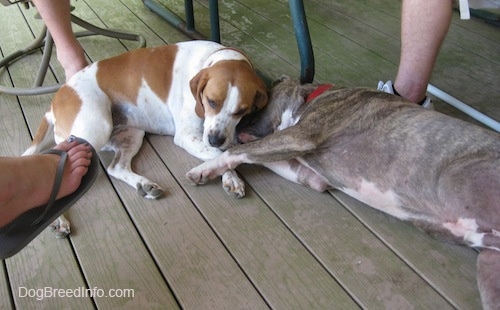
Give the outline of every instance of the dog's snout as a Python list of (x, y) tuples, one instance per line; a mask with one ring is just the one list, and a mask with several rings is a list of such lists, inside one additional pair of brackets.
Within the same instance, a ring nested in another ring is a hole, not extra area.
[(249, 132), (245, 132), (241, 131), (237, 136), (237, 142), (241, 144), (248, 143), (254, 141), (258, 139), (258, 137)]
[(215, 147), (219, 147), (223, 145), (226, 141), (226, 137), (223, 135), (219, 133), (214, 133), (216, 134), (210, 134), (208, 137), (209, 142), (211, 146)]

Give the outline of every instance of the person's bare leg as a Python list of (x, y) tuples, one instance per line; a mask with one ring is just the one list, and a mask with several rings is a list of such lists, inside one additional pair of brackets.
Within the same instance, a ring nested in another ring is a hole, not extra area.
[(401, 96), (413, 102), (419, 103), (425, 96), (427, 85), (428, 85), (439, 50), (448, 30), (451, 21), (452, 13), (452, 1), (448, 0), (430, 0), (426, 1), (418, 0), (404, 0), (402, 6), (401, 39), (401, 51), (400, 62), (397, 76), (394, 83), (394, 87)]
[(65, 71), (66, 80), (88, 65), (82, 46), (79, 43), (73, 33), (71, 25), (70, 8), (70, 0), (33, 0), (34, 3), (43, 20), (50, 32), (54, 40), (58, 60)]
[[(2, 171), (0, 175), (0, 227), (4, 226), (29, 209), (44, 205), (49, 201), (56, 174), (56, 170), (60, 159), (60, 155), (48, 154), (40, 154), (31, 156), (17, 157), (0, 157), (0, 170)], [(69, 142), (65, 141), (54, 147), (67, 152), (68, 156), (65, 167), (61, 186), (57, 198), (58, 199), (73, 193), (80, 186), (83, 176), (87, 173), (92, 154), (91, 147), (86, 144), (78, 144), (78, 141)]]

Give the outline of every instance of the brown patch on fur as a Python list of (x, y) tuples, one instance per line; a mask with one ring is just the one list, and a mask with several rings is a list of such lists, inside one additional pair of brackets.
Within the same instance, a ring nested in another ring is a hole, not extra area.
[(32, 142), (33, 145), (38, 145), (42, 143), (46, 134), (49, 129), (49, 124), (46, 118), (44, 117), (43, 117), (38, 129), (36, 133)]
[(96, 75), (97, 81), (102, 90), (111, 98), (112, 102), (123, 101), (134, 103), (137, 101), (138, 94), (143, 77), (149, 86), (158, 97), (164, 101), (166, 101), (171, 85), (173, 73), (172, 70), (178, 47), (174, 44), (160, 47), (139, 49), (129, 52), (107, 59), (103, 60), (98, 63), (98, 70)]
[(80, 110), (82, 105), (82, 102), (77, 92), (72, 88), (66, 85), (63, 85), (60, 90), (56, 93), (52, 102), (52, 111), (56, 120), (55, 127), (55, 134), (62, 137), (66, 137), (70, 135), (71, 129), (75, 120), (76, 116)]
[[(265, 84), (252, 68), (249, 63), (243, 60), (224, 60), (216, 63), (212, 66), (201, 70), (190, 82), (191, 91), (197, 102), (195, 110), (197, 115), (202, 119), (205, 113), (212, 115), (219, 113), (225, 101), (229, 86), (237, 86), (240, 92), (241, 99), (239, 111), (246, 111), (242, 114), (248, 114), (254, 106), (259, 110), (263, 108), (267, 103), (268, 99), (267, 92), (267, 88)], [(208, 103), (210, 99), (216, 105), (212, 108)]]

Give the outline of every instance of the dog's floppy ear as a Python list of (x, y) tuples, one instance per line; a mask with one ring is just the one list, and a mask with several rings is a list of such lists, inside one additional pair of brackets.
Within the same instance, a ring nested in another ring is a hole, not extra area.
[(309, 83), (310, 84), (300, 84), (297, 86), (298, 96), (300, 98), (304, 101), (302, 102), (307, 102), (310, 95), (316, 90), (317, 86)]
[(256, 110), (260, 110), (266, 106), (268, 102), (268, 98), (267, 89), (265, 88), (263, 89), (261, 89), (257, 90), (254, 101), (254, 106)]
[(257, 91), (255, 95), (254, 102), (253, 110), (260, 110), (266, 106), (268, 102), (268, 89), (265, 83), (261, 80), (259, 80), (259, 83), (257, 87)]
[(195, 112), (198, 117), (203, 118), (204, 118), (204, 109), (202, 101), (202, 94), (208, 80), (208, 74), (206, 69), (202, 69), (202, 70), (190, 80), (190, 85), (191, 91), (196, 101)]
[(281, 75), (277, 80), (273, 81), (271, 86), (274, 86), (279, 83), (284, 82), (288, 82), (292, 79), (287, 75)]

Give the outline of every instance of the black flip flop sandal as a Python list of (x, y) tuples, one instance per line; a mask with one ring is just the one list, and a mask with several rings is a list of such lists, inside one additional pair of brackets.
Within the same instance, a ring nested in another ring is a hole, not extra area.
[[(80, 187), (73, 193), (58, 200), (54, 200), (60, 188), (65, 164), (67, 157), (67, 152), (55, 149), (51, 149), (41, 154), (57, 154), (61, 156), (56, 173), (56, 177), (49, 202), (45, 205), (27, 211), (19, 216), (10, 223), (0, 229), (0, 259), (4, 259), (12, 256), (18, 252), (30, 242), (43, 230), (62, 214), (66, 211), (91, 187), (98, 175), (99, 169), (99, 159), (94, 148), (91, 146), (92, 155), (90, 165), (87, 173), (83, 176)], [(88, 144), (88, 142), (80, 138), (76, 138), (79, 144)]]

